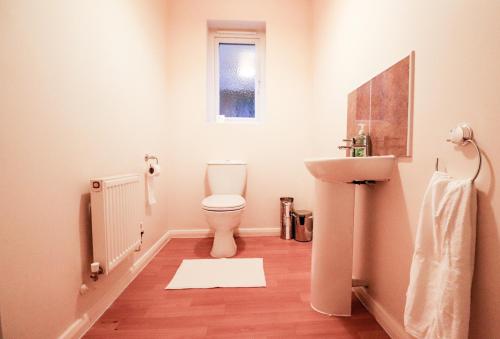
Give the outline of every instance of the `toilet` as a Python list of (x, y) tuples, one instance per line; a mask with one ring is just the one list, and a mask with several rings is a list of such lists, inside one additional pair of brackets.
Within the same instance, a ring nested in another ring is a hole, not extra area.
[(234, 256), (237, 249), (234, 237), (234, 230), (240, 225), (241, 217), (247, 201), (242, 197), (246, 183), (246, 163), (241, 161), (227, 160), (223, 161), (210, 161), (207, 165), (207, 178), (211, 196), (207, 196), (202, 202), (202, 207), (208, 223), (211, 229), (215, 231), (213, 244), (211, 252), (211, 256), (217, 258), (222, 258)]

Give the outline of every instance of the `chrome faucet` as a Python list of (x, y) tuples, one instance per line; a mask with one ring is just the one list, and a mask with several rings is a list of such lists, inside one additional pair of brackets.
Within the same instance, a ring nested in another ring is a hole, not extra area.
[(355, 137), (348, 139), (343, 139), (344, 142), (349, 143), (346, 145), (338, 146), (338, 149), (342, 150), (343, 149), (349, 149), (350, 151), (348, 156), (353, 157), (362, 157), (371, 156), (371, 144), (369, 136), (364, 136), (364, 138), (355, 138)]
[(345, 149), (346, 150), (350, 150), (349, 155), (347, 155), (352, 157), (354, 153), (353, 154), (354, 149), (355, 148), (353, 148), (356, 142), (356, 139), (354, 138), (350, 138), (352, 139), (343, 139), (343, 142), (349, 143), (346, 145), (337, 146), (339, 150)]

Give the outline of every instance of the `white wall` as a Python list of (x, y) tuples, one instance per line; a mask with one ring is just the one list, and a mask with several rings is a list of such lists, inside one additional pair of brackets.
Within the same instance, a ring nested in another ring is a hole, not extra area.
[[(173, 45), (169, 53), (169, 94), (171, 98), (171, 106), (169, 141), (175, 147), (169, 155), (171, 163), (169, 170), (168, 226), (173, 229), (188, 228), (208, 228), (200, 204), (205, 194), (205, 173), (207, 159), (242, 159), (248, 161), (247, 204), (241, 227), (279, 227), (279, 197), (289, 195), (296, 198), (296, 207), (311, 208), (311, 181), (303, 163), (303, 158), (311, 155), (311, 143), (310, 124), (312, 114), (311, 87), (311, 49), (310, 34), (311, 22), (310, 2), (305, 0), (259, 0), (255, 1), (197, 0), (170, 0), (169, 5), (169, 39)], [(242, 20), (265, 21), (267, 26), (266, 41), (266, 108), (263, 114), (263, 122), (256, 124), (216, 124), (207, 122), (207, 20)]]
[[(0, 282), (1, 319), (5, 338), (53, 338), (59, 335), (80, 316), (98, 303), (127, 273), (127, 265), (123, 265), (107, 279), (103, 277), (95, 284), (88, 279), (91, 257), (90, 224), (88, 211), (89, 195), (89, 179), (93, 177), (145, 171), (144, 153), (152, 152), (167, 160), (167, 133), (169, 129), (167, 101), (164, 28), (166, 12), (160, 1), (42, 1), (5, 0), (0, 3), (0, 162), (1, 166), (0, 197), (0, 259), (2, 275)], [(166, 205), (159, 204), (144, 218), (145, 238), (142, 254), (166, 232)], [(159, 201), (166, 201), (166, 181), (159, 178)], [(84, 297), (78, 294), (81, 282), (86, 282), (92, 290)]]
[[(126, 269), (138, 256), (95, 284), (88, 279), (91, 248), (88, 183), (91, 177), (144, 171), (143, 154), (153, 153), (159, 156), (163, 171), (159, 181), (157, 207), (145, 210), (145, 253), (170, 228), (207, 228), (200, 206), (204, 193), (205, 162), (210, 159), (231, 158), (247, 160), (249, 164), (247, 199), (249, 204), (241, 227), (278, 227), (279, 196), (294, 195), (298, 207), (311, 208), (311, 183), (302, 161), (310, 152), (311, 81), (310, 4), (307, 0), (239, 1), (109, 1), (71, 2), (52, 0), (41, 3), (8, 0), (0, 3), (0, 158), (2, 165), (1, 199), (1, 268), (4, 273), (1, 283), (0, 300), (3, 334), (8, 338), (48, 338), (57, 336), (104, 300), (128, 274)], [(261, 20), (267, 23), (267, 107), (262, 124), (234, 125), (206, 124), (206, 23), (208, 19)], [(81, 297), (78, 290), (83, 281), (92, 288), (88, 295)]]
[[(500, 162), (497, 151), (500, 101), (497, 91), (500, 72), (499, 4), (493, 0), (430, 2), (315, 0), (179, 0), (143, 2), (120, 0), (76, 2), (52, 0), (41, 3), (25, 0), (0, 1), (0, 161), (1, 165), (0, 230), (1, 250), (0, 310), (4, 335), (9, 338), (50, 338), (58, 335), (113, 288), (125, 273), (125, 268), (93, 285), (89, 280), (90, 242), (88, 204), (88, 178), (144, 170), (143, 156), (147, 151), (159, 155), (163, 169), (158, 191), (160, 204), (145, 215), (145, 251), (169, 228), (207, 228), (199, 203), (204, 195), (205, 162), (213, 158), (237, 158), (249, 161), (248, 207), (241, 227), (278, 227), (279, 196), (294, 195), (297, 208), (311, 208), (312, 179), (307, 173), (301, 160), (312, 155), (342, 155), (335, 149), (344, 135), (348, 93), (413, 50), (416, 54), (414, 158), (400, 161), (392, 182), (362, 192), (371, 205), (357, 229), (356, 273), (370, 281), (369, 293), (395, 320), (401, 323), (416, 221), (423, 192), (438, 154), (453, 175), (469, 175), (475, 167), (473, 152), (456, 150), (444, 142), (446, 131), (462, 120), (471, 123), (487, 158), (477, 183), (480, 193), (476, 276), (473, 289), (472, 338), (491, 338), (499, 331), (500, 315), (495, 309), (500, 302), (500, 251), (498, 231), (499, 199), (495, 174)], [(267, 21), (267, 107), (262, 125), (219, 125), (206, 123), (206, 21), (223, 19)], [(77, 292), (82, 280), (93, 287), (88, 295), (81, 298)]]
[(421, 1), (403, 2), (392, 0), (371, 2), (355, 0), (314, 0), (314, 54), (315, 151), (320, 154), (336, 154), (329, 145), (336, 145), (345, 136), (348, 93), (414, 50), (416, 55), (414, 121), (414, 156), (410, 159), (400, 159), (392, 181), (373, 188), (362, 188), (359, 195), (368, 200), (361, 209), (360, 223), (356, 229), (357, 257), (355, 263), (357, 274), (369, 280), (369, 295), (384, 308), (397, 323), (402, 324), (403, 312), (416, 225), (423, 193), (434, 168), (435, 158), (439, 156), (442, 164), (454, 175), (461, 177), (471, 176), (475, 171), (476, 157), (472, 147), (462, 150), (445, 142), (448, 130), (464, 120), (474, 128), (476, 138), (484, 153), (484, 164), (476, 184), (479, 191), (479, 203), (476, 262), (472, 299), (471, 338), (494, 338), (500, 330), (500, 289), (500, 246), (498, 221), (500, 209), (499, 185), (495, 178), (500, 164), (498, 149), (500, 138), (498, 133), (500, 98), (498, 94), (498, 80), (500, 76), (500, 1)]

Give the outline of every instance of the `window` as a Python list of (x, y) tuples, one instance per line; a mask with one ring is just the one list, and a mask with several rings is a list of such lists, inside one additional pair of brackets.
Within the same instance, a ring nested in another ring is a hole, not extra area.
[(256, 121), (260, 119), (263, 103), (263, 34), (258, 32), (240, 31), (216, 31), (209, 33), (208, 84), (209, 121), (222, 122), (233, 122)]

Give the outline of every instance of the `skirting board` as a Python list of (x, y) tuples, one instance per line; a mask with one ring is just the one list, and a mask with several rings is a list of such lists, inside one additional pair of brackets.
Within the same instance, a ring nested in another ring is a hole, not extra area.
[(170, 233), (167, 231), (155, 244), (138, 259), (134, 263), (123, 277), (117, 281), (115, 285), (104, 295), (102, 299), (93, 306), (85, 313), (81, 317), (77, 319), (60, 335), (58, 339), (66, 339), (81, 338), (94, 324), (111, 305), (149, 262), (168, 242), (171, 238)]
[(387, 333), (391, 338), (398, 339), (413, 339), (413, 337), (406, 333), (403, 326), (397, 321), (377, 302), (368, 294), (365, 287), (354, 287), (353, 291), (355, 295), (365, 307), (374, 317), (380, 325)]
[[(207, 229), (170, 229), (169, 234), (170, 238), (202, 238), (213, 237), (214, 233), (213, 230)], [(270, 227), (268, 228), (240, 228), (235, 232), (235, 236), (247, 237), (266, 236), (280, 236), (280, 227)]]

